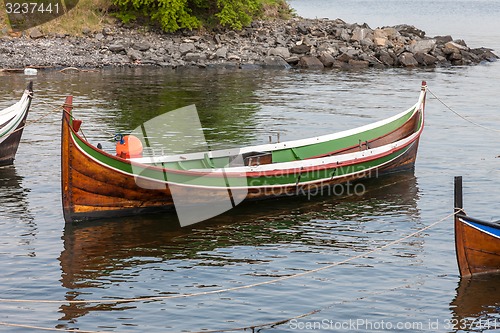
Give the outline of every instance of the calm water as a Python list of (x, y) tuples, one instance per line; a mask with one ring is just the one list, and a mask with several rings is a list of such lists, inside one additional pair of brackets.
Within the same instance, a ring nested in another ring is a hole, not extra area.
[[(321, 330), (335, 332), (463, 332), (476, 331), (500, 332), (500, 276), (460, 280), (455, 261), (452, 219), (447, 219), (418, 235), (360, 259), (350, 260), (440, 220), (452, 212), (452, 176), (464, 175), (466, 209), (483, 219), (500, 219), (497, 209), (500, 192), (500, 112), (497, 103), (500, 83), (500, 63), (475, 66), (432, 70), (300, 71), (244, 71), (124, 69), (68, 74), (44, 71), (34, 78), (21, 75), (0, 75), (0, 108), (17, 99), (29, 79), (34, 79), (35, 99), (29, 119), (38, 121), (26, 128), (14, 167), (0, 168), (0, 299), (42, 300), (47, 302), (0, 302), (0, 332), (37, 332), (43, 329), (94, 332), (192, 332), (235, 329), (292, 320), (287, 323), (261, 327), (263, 332), (312, 332)], [(193, 229), (169, 230), (165, 225), (173, 216), (147, 216), (65, 227), (60, 204), (59, 135), (61, 113), (58, 109), (67, 93), (75, 96), (75, 113), (84, 120), (83, 128), (88, 139), (112, 150), (112, 134), (128, 130), (162, 112), (196, 103), (208, 141), (213, 147), (265, 142), (270, 132), (279, 132), (283, 140), (310, 136), (349, 128), (387, 117), (415, 103), (422, 79), (427, 81), (431, 92), (465, 117), (497, 131), (482, 129), (454, 115), (430, 94), (428, 99), (426, 127), (422, 138), (415, 171), (364, 183), (367, 191), (363, 196), (306, 198), (248, 204)], [(416, 1), (361, 1), (293, 0), (292, 4), (303, 16), (341, 18), (348, 22), (367, 22), (372, 27), (411, 22), (431, 34), (449, 34), (466, 40), (470, 45), (492, 47), (500, 53), (499, 1), (437, 1), (419, 7)], [(323, 267), (330, 268), (301, 276), (276, 280)], [(120, 302), (124, 298), (159, 297), (151, 300)]]

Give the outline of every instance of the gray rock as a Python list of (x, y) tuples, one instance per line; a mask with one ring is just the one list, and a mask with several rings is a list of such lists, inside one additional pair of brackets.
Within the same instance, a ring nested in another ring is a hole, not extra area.
[(195, 51), (196, 47), (195, 46), (192, 42), (186, 42), (188, 43), (183, 43), (179, 45), (179, 52), (183, 55), (187, 54), (187, 53)]
[(35, 28), (30, 31), (30, 38), (33, 39), (38, 39), (44, 37), (44, 36), (41, 31), (37, 28)]
[(290, 51), (285, 47), (278, 47), (270, 49), (268, 55), (273, 56), (279, 56), (285, 59), (290, 57)]
[(132, 49), (128, 49), (126, 52), (129, 58), (133, 61), (139, 61), (143, 59), (141, 52), (137, 50)]
[(184, 58), (186, 61), (195, 62), (199, 61), (201, 58), (201, 53), (189, 52), (185, 54)]
[(109, 45), (108, 49), (112, 52), (115, 53), (119, 53), (123, 51), (125, 51), (125, 45), (122, 43), (116, 42), (116, 43)]
[(391, 67), (396, 63), (396, 56), (386, 51), (381, 51), (379, 55), (378, 54), (378, 59), (385, 65)]
[(453, 38), (449, 35), (445, 35), (447, 36), (435, 36), (434, 39), (436, 40), (437, 44), (445, 44), (445, 43), (453, 41)]
[(316, 57), (312, 56), (305, 56), (301, 57), (299, 62), (299, 66), (303, 68), (309, 68), (320, 69), (324, 68), (324, 66), (322, 62)]
[(267, 67), (282, 68), (286, 69), (291, 67), (290, 66), (289, 63), (279, 56), (268, 56), (263, 59), (263, 64)]
[[(488, 61), (495, 61), (498, 57), (489, 49), (469, 49), (464, 41), (452, 40), (451, 36), (440, 36), (430, 39), (425, 38), (423, 31), (406, 25), (371, 30), (367, 25), (349, 24), (339, 20), (293, 18), (287, 21), (256, 21), (240, 32), (225, 30), (216, 35), (199, 31), (193, 32), (187, 31), (174, 34), (163, 34), (131, 28), (122, 25), (110, 26), (97, 33), (89, 32), (88, 36), (79, 37), (51, 33), (45, 36), (38, 35), (35, 27), (23, 35), (29, 38), (12, 36), (1, 39), (0, 65), (5, 68), (21, 67), (26, 65), (55, 66), (87, 66), (91, 67), (114, 66), (139, 66), (143, 64), (150, 64), (175, 68), (180, 66), (211, 67), (216, 65), (231, 68), (241, 68), (247, 65), (259, 65), (268, 63), (281, 68), (299, 65), (301, 56), (311, 56), (302, 60), (302, 65), (307, 66), (330, 66), (343, 69), (365, 67), (402, 66), (422, 66), (472, 64)], [(34, 39), (44, 37), (43, 43)]]
[(288, 64), (293, 65), (297, 65), (299, 63), (300, 59), (298, 56), (291, 56), (285, 59), (285, 60)]
[(305, 54), (310, 52), (311, 48), (311, 46), (303, 44), (299, 44), (301, 45), (294, 45), (290, 50), (291, 53), (298, 54)]
[(401, 25), (395, 26), (396, 30), (402, 35), (408, 37), (417, 36), (421, 38), (425, 38), (425, 31), (419, 29), (411, 25), (403, 24)]
[(309, 23), (305, 21), (304, 21), (297, 23), (297, 30), (300, 34), (304, 34), (304, 35), (309, 33)]
[(144, 51), (148, 51), (151, 47), (150, 43), (149, 43), (146, 41), (137, 41), (139, 42), (134, 42), (132, 46), (135, 50), (138, 50), (144, 52)]
[(368, 28), (356, 27), (353, 31), (352, 35), (350, 39), (352, 41), (357, 41), (359, 42), (366, 38), (372, 38), (373, 32), (372, 30)]
[(324, 66), (325, 67), (332, 67), (335, 61), (335, 59), (330, 53), (324, 52), (319, 56), (319, 59)]
[(477, 48), (470, 51), (474, 53), (474, 54), (478, 56), (481, 61), (485, 60), (489, 62), (493, 62), (500, 58), (499, 57), (493, 53), (491, 49), (485, 48)]
[(227, 57), (228, 49), (227, 47), (223, 47), (219, 48), (216, 52), (215, 55), (217, 58), (221, 58), (225, 59)]
[(413, 67), (418, 66), (418, 63), (412, 53), (408, 52), (403, 52), (398, 58), (399, 63), (403, 66), (406, 67)]
[(353, 57), (347, 53), (345, 52), (343, 53), (334, 59), (336, 59), (338, 61), (348, 63), (352, 58), (353, 60)]
[(436, 44), (436, 40), (434, 39), (424, 39), (418, 41), (410, 47), (410, 51), (415, 54), (416, 53), (429, 53), (434, 48)]
[(435, 65), (438, 61), (437, 57), (431, 55), (426, 53), (420, 52), (417, 53), (413, 55), (417, 61), (420, 65), (427, 66), (431, 66)]
[(468, 50), (470, 49), (468, 47), (458, 43), (457, 43), (453, 41), (445, 43), (444, 48), (448, 51), (442, 51), (446, 54), (458, 52), (461, 50), (469, 51)]
[(360, 60), (350, 59), (348, 63), (350, 67), (357, 69), (366, 68), (370, 67), (369, 66), (369, 62), (365, 60)]

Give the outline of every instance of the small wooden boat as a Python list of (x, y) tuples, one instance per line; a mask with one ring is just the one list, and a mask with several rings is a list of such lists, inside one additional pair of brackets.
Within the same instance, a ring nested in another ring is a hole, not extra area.
[(306, 139), (241, 148), (162, 156), (136, 157), (119, 156), (105, 152), (88, 142), (79, 132), (81, 121), (74, 119), (72, 113), (72, 96), (66, 98), (62, 123), (62, 196), (64, 215), (66, 222), (122, 215), (130, 215), (171, 209), (175, 206), (181, 227), (210, 218), (230, 209), (242, 201), (286, 196), (331, 194), (332, 187), (342, 184), (351, 184), (359, 179), (376, 177), (382, 174), (410, 169), (414, 167), (420, 136), (423, 130), (426, 86), (423, 82), (418, 102), (407, 110), (387, 119), (347, 131)]
[(462, 188), (462, 177), (455, 177), (455, 243), (457, 259), (460, 273), (463, 277), (481, 273), (485, 273), (500, 272), (500, 222), (490, 222), (471, 217), (466, 214), (463, 209)]
[(0, 111), (0, 166), (12, 164), (14, 160), (26, 121), (31, 102), (33, 95), (32, 82), (30, 82), (20, 100), (15, 104)]

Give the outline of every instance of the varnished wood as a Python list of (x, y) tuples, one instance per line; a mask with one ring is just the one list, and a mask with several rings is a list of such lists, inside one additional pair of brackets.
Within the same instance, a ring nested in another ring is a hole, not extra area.
[(500, 272), (500, 239), (478, 228), (471, 226), (466, 222), (478, 224), (480, 226), (485, 225), (496, 230), (500, 230), (500, 224), (482, 221), (471, 217), (466, 214), (463, 209), (462, 188), (462, 177), (455, 177), (455, 216), (454, 225), (456, 254), (460, 275), (464, 277), (482, 273)]
[[(203, 209), (204, 205), (209, 205), (207, 198), (223, 198), (236, 195), (225, 187), (215, 188), (211, 187), (199, 188), (138, 178), (133, 175), (118, 171), (93, 159), (80, 151), (73, 140), (72, 136), (78, 137), (89, 149), (110, 159), (126, 163), (132, 167), (133, 162), (109, 154), (93, 146), (77, 134), (72, 125), (72, 97), (68, 97), (64, 105), (61, 134), (61, 169), (62, 198), (64, 217), (67, 222), (113, 216), (130, 215), (174, 209), (172, 192), (179, 193), (185, 198), (189, 198), (187, 205), (197, 209)], [(417, 155), (419, 137), (423, 124), (423, 108), (398, 129), (369, 143), (367, 147), (348, 148), (355, 150), (379, 147), (408, 137), (419, 131), (417, 136), (403, 147), (399, 147), (395, 151), (406, 151), (389, 162), (371, 170), (369, 174), (361, 173), (332, 178), (311, 183), (300, 183), (300, 174), (296, 183), (278, 186), (261, 186), (257, 188), (248, 187), (247, 200), (256, 200), (271, 197), (302, 195), (310, 193), (317, 194), (328, 194), (329, 187), (366, 178), (375, 178), (383, 174), (412, 169)], [(154, 166), (140, 165), (144, 168), (159, 169)], [(252, 173), (248, 173), (250, 185)], [(362, 157), (369, 160), (375, 157)], [(318, 166), (319, 171), (325, 167)], [(354, 159), (351, 163), (358, 163)], [(389, 148), (386, 154), (391, 153)]]

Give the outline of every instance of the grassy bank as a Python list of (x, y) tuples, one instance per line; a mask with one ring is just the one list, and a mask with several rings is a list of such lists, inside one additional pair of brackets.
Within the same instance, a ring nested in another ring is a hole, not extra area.
[[(59, 34), (82, 35), (84, 31), (100, 31), (104, 26), (116, 24), (120, 21), (114, 16), (112, 11), (113, 7), (112, 0), (79, 0), (77, 6), (64, 15), (36, 27), (39, 30), (44, 34)], [(285, 0), (262, 0), (262, 9), (258, 19), (287, 18), (291, 16), (291, 11)], [(18, 36), (21, 33), (13, 33), (10, 28), (5, 8), (4, 2), (0, 0), (0, 37), (5, 35)], [(33, 28), (23, 33), (28, 34)]]
[[(95, 31), (99, 30), (106, 24), (110, 24), (117, 21), (108, 14), (108, 10), (111, 5), (111, 0), (80, 0), (77, 6), (64, 15), (38, 26), (37, 28), (44, 33), (65, 33), (73, 35), (78, 35), (82, 33), (84, 29), (89, 29)], [(2, 10), (2, 14), (0, 17), (0, 30), (5, 34), (10, 32), (7, 15), (5, 10)], [(4, 6), (2, 1), (1, 7)]]

